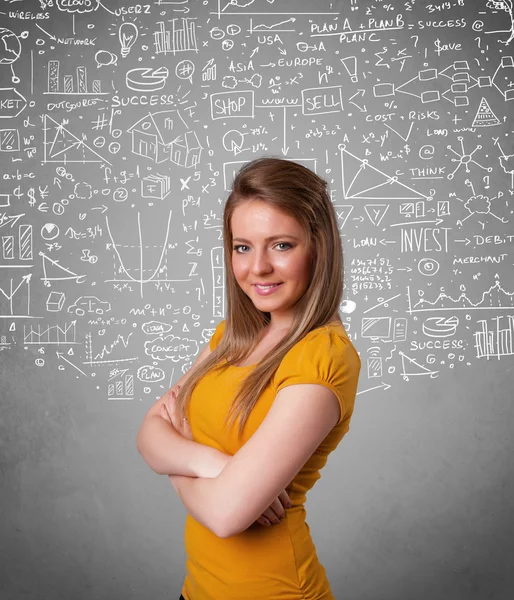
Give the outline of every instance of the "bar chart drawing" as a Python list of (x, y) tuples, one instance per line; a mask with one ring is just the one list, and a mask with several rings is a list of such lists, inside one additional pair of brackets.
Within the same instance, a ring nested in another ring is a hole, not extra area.
[[(489, 329), (487, 320), (480, 320), (477, 324), (481, 325), (481, 330), (474, 333), (475, 342), (475, 346), (477, 353), (477, 358), (488, 358), (495, 357), (499, 358), (514, 355), (514, 315), (503, 315), (492, 318), (496, 321), (496, 327)], [(504, 325), (503, 330), (500, 325)]]
[[(1, 243), (2, 259), (8, 261), (16, 259), (23, 260), (33, 260), (32, 224), (20, 224), (17, 229), (17, 234), (10, 232), (1, 235)], [(11, 224), (11, 229), (16, 232), (16, 228), (13, 228), (13, 217), (7, 217), (9, 218), (0, 225), (0, 230), (6, 224)], [(30, 265), (18, 265), (24, 267)], [(15, 216), (14, 222), (18, 219)]]
[(88, 85), (87, 66), (76, 66), (74, 73), (61, 74), (61, 64), (59, 60), (49, 60), (47, 68), (48, 73), (47, 84), (47, 91), (43, 94), (64, 95), (104, 95), (108, 92), (102, 92), (101, 85), (101, 81), (96, 79), (91, 82), (91, 90), (88, 92)]
[(127, 373), (128, 369), (121, 369), (123, 370), (116, 369), (110, 376), (108, 380), (108, 400), (132, 400), (134, 396), (134, 375)]
[(166, 30), (165, 23), (161, 21), (156, 24), (160, 26), (158, 31), (154, 33), (156, 54), (164, 54), (188, 51), (198, 52), (194, 19), (182, 17), (183, 18), (176, 18), (171, 20), (171, 31)]
[(14, 337), (10, 338), (13, 340), (9, 340), (8, 336), (4, 334), (0, 334), (0, 350), (3, 348), (9, 348), (13, 343), (17, 343)]

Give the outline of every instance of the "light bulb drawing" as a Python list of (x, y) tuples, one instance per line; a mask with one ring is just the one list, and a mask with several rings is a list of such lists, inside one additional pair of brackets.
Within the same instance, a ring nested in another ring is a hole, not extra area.
[(124, 59), (127, 57), (138, 36), (138, 29), (133, 23), (129, 22), (125, 22), (120, 26), (119, 31), (119, 39), (121, 46), (121, 55)]

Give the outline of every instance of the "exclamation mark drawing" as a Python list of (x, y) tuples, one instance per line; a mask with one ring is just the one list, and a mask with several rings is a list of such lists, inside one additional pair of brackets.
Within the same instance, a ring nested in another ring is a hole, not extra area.
[(355, 56), (345, 57), (347, 58), (340, 59), (347, 71), (350, 76), (353, 83), (358, 83), (357, 70), (357, 61)]
[(351, 11), (358, 10), (357, 1), (358, 0), (351, 0)]

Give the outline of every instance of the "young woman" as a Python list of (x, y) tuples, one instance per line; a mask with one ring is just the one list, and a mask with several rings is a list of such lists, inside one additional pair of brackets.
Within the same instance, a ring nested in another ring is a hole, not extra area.
[(181, 599), (195, 600), (334, 600), (324, 568), (319, 562), (306, 520), (305, 495), (318, 479), (328, 457), (348, 431), (354, 405), (361, 362), (338, 316), (343, 290), (343, 255), (335, 212), (324, 180), (300, 164), (281, 159), (263, 157), (245, 165), (238, 173), (225, 206), (223, 222), (228, 317), (219, 323), (212, 337), (187, 374), (148, 411), (137, 437), (138, 450), (151, 469), (168, 476), (188, 512), (185, 528), (186, 573)]

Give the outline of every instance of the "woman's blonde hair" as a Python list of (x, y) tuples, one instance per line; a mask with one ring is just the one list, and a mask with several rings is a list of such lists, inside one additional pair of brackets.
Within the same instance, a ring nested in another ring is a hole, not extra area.
[(245, 202), (262, 201), (296, 219), (305, 231), (311, 244), (313, 258), (310, 284), (295, 306), (293, 322), (290, 329), (280, 343), (267, 353), (244, 379), (230, 407), (225, 424), (231, 428), (239, 416), (239, 437), (252, 410), (287, 352), (310, 331), (325, 325), (337, 317), (343, 293), (343, 254), (336, 214), (327, 189), (327, 182), (309, 169), (297, 163), (280, 158), (264, 157), (245, 164), (236, 175), (224, 209), (223, 227), (227, 298), (227, 314), (224, 333), (218, 345), (194, 371), (181, 387), (176, 400), (177, 415), (181, 418), (186, 415), (186, 409), (195, 385), (213, 368), (217, 370), (242, 362), (253, 350), (265, 326), (270, 323), (270, 313), (260, 311), (238, 285), (232, 269), (232, 243), (231, 220), (234, 210)]

